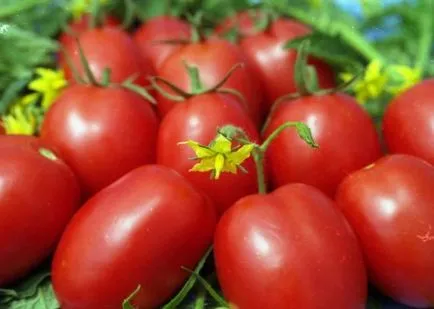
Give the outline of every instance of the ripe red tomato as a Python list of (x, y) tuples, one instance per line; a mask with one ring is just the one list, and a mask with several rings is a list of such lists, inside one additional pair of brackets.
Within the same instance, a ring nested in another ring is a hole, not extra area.
[(319, 309), (360, 309), (365, 308), (367, 293), (367, 279), (361, 251), (354, 233), (334, 203), (316, 188), (301, 184), (288, 184), (267, 195), (253, 195), (243, 198), (234, 204), (223, 216), (219, 222), (216, 230), (214, 248), (217, 274), (224, 294), (230, 303), (241, 309), (265, 309), (288, 308)]
[(0, 286), (10, 283), (24, 276), (50, 255), (56, 245), (66, 225), (79, 206), (80, 193), (78, 183), (73, 173), (68, 166), (51, 152), (47, 154), (47, 148), (40, 147), (42, 143), (35, 137), (25, 136), (1, 136), (0, 141), (0, 241)]
[(434, 98), (433, 94), (434, 88), (434, 79), (428, 79), (418, 84), (397, 97), (387, 106), (383, 120), (383, 129), (385, 140), (388, 150), (392, 153), (401, 153), (414, 155), (428, 161), (429, 163), (434, 164), (434, 144), (428, 141), (434, 136), (434, 129), (433, 125), (434, 119)]
[(193, 269), (212, 241), (216, 222), (215, 211), (208, 199), (197, 191), (187, 180), (171, 169), (155, 165), (148, 165), (137, 168), (90, 199), (73, 218), (62, 237), (54, 258), (52, 270), (54, 289), (63, 307), (79, 309), (103, 308), (108, 309), (119, 309), (123, 301), (140, 284), (142, 288), (133, 303), (140, 309), (156, 308), (164, 302), (180, 287), (189, 275), (181, 266)]
[(381, 156), (381, 149), (378, 136), (371, 118), (358, 104), (355, 99), (345, 94), (336, 94), (321, 96), (307, 96), (291, 101), (282, 102), (271, 116), (269, 125), (264, 133), (266, 137), (280, 125), (288, 121), (301, 121), (305, 123), (311, 128), (313, 137), (319, 145), (319, 149), (311, 148), (301, 139), (294, 130), (286, 130), (272, 143), (266, 154), (271, 172), (274, 185), (279, 186), (293, 182), (300, 182), (315, 186), (327, 194), (333, 196), (338, 185), (346, 175), (374, 161)]
[(191, 37), (191, 26), (186, 22), (178, 18), (171, 16), (158, 16), (147, 21), (137, 29), (134, 35), (134, 39), (141, 50), (143, 56), (151, 60), (154, 68), (159, 68), (166, 58), (171, 54), (180, 49), (183, 45), (179, 44), (159, 43), (155, 41), (168, 40), (189, 40)]
[(180, 103), (171, 110), (162, 121), (159, 132), (157, 146), (157, 163), (170, 167), (177, 171), (192, 182), (196, 187), (204, 192), (213, 200), (218, 212), (222, 213), (237, 200), (243, 196), (257, 192), (256, 170), (252, 158), (247, 159), (243, 164), (249, 173), (239, 172), (235, 174), (223, 173), (218, 180), (210, 179), (210, 173), (188, 172), (196, 162), (190, 159), (195, 156), (193, 151), (187, 146), (180, 145), (176, 143), (191, 139), (202, 144), (207, 145), (213, 140), (219, 127), (229, 124), (241, 127), (254, 142), (259, 140), (258, 134), (252, 121), (232, 96), (217, 94), (208, 94), (193, 97), (184, 103)]
[[(91, 18), (89, 14), (84, 14), (77, 20), (73, 20), (68, 26), (68, 31), (63, 32), (59, 37), (59, 41), (60, 45), (64, 48), (69, 48), (70, 45), (75, 43), (75, 37), (78, 37), (82, 33), (90, 29), (90, 20)], [(102, 25), (105, 26), (118, 26), (122, 23), (118, 19), (113, 16), (107, 16), (103, 18)], [(62, 52), (59, 52), (59, 63), (64, 61)]]
[(111, 87), (107, 88), (79, 85), (74, 85), (65, 89), (47, 113), (43, 122), (41, 130), (42, 139), (53, 145), (59, 151), (59, 155), (68, 163), (77, 175), (81, 183), (83, 191), (87, 196), (100, 190), (131, 170), (141, 165), (155, 162), (155, 148), (158, 129), (158, 120), (150, 104), (133, 92), (119, 88)]
[[(297, 55), (296, 50), (287, 50), (283, 49), (284, 44), (288, 41), (308, 34), (312, 31), (308, 27), (296, 21), (282, 18), (273, 21), (265, 31), (256, 31), (253, 27), (254, 22), (251, 15), (247, 12), (241, 12), (235, 17), (241, 26), (241, 32), (242, 36), (239, 43), (255, 73), (258, 77), (263, 85), (266, 98), (267, 108), (270, 108), (276, 99), (284, 95), (296, 92), (296, 86), (294, 78), (294, 67)], [(319, 83), (322, 88), (330, 88), (334, 86), (334, 73), (325, 63), (310, 57), (308, 63), (312, 65), (316, 68)], [(233, 25), (234, 21), (233, 16), (231, 21), (225, 21), (226, 25)], [(221, 32), (228, 28), (222, 26), (217, 30)], [(250, 19), (250, 23), (246, 20)]]
[(372, 282), (382, 291), (389, 296), (400, 302), (416, 308), (427, 308), (432, 306), (434, 297), (434, 265), (432, 261), (434, 254), (434, 168), (423, 160), (407, 155), (390, 155), (379, 160), (372, 165), (348, 176), (339, 187), (336, 198), (337, 203), (354, 229), (360, 240)]
[[(132, 76), (137, 76), (135, 82), (142, 86), (149, 86), (148, 77), (154, 74), (152, 66), (149, 60), (141, 56), (139, 48), (126, 32), (120, 29), (113, 27), (104, 27), (83, 31), (79, 37), (79, 41), (91, 69), (97, 80), (100, 81), (103, 73), (106, 68), (111, 69), (111, 81), (115, 83), (119, 83), (124, 81)], [(80, 75), (84, 75), (84, 70), (80, 59), (78, 45), (74, 40), (74, 43), (66, 46), (65, 49), (71, 59), (72, 64), (76, 67)], [(68, 80), (73, 80), (72, 70), (64, 58), (60, 64), (64, 71)]]
[[(192, 66), (197, 66), (200, 72), (202, 82), (207, 87), (212, 87), (222, 80), (223, 78), (233, 66), (239, 63), (246, 63), (244, 55), (239, 47), (223, 40), (214, 40), (198, 43), (185, 45), (184, 47), (174, 52), (162, 65), (157, 71), (158, 76), (165, 78), (184, 90), (191, 90), (190, 80), (185, 67), (185, 62)], [(255, 78), (249, 66), (245, 65), (244, 67), (236, 70), (222, 87), (236, 90), (244, 96), (247, 110), (257, 125), (261, 124), (265, 115), (263, 111), (262, 100), (262, 91), (261, 86)], [(159, 94), (157, 98), (160, 115), (164, 116), (176, 103)]]

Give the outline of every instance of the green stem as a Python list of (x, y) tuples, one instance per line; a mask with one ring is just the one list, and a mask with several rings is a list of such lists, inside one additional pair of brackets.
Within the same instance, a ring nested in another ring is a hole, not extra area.
[(427, 8), (422, 18), (419, 31), (421, 34), (419, 41), (418, 52), (416, 59), (415, 66), (416, 69), (420, 70), (420, 72), (424, 72), (425, 67), (430, 58), (430, 54), (432, 49), (433, 39), (432, 29), (433, 27), (432, 15), (434, 12), (434, 3), (430, 0), (425, 0), (425, 4)]
[(267, 194), (267, 185), (265, 180), (265, 176), (264, 161), (265, 153), (261, 148), (261, 146), (257, 146), (252, 153), (256, 168), (257, 176), (258, 193), (261, 194)]
[(191, 93), (194, 95), (202, 93), (204, 91), (204, 87), (200, 77), (200, 74), (199, 69), (195, 66), (190, 65), (186, 62), (184, 62), (185, 67), (188, 73), (189, 79), (190, 79)]
[(205, 302), (206, 296), (204, 291), (202, 290), (197, 297), (195, 301), (194, 308), (195, 309), (204, 309), (205, 307)]
[(91, 29), (93, 29), (97, 27), (100, 23), (100, 0), (91, 0), (91, 12), (90, 25)]

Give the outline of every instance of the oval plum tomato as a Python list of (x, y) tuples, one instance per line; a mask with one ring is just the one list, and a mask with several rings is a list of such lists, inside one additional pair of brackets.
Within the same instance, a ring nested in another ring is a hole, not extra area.
[[(90, 29), (90, 20), (91, 18), (89, 14), (83, 14), (79, 19), (71, 21), (68, 26), (67, 30), (60, 34), (59, 41), (60, 45), (64, 48), (68, 48), (70, 45), (75, 43), (75, 37), (77, 37), (82, 33)], [(113, 26), (113, 27), (121, 25), (121, 23), (116, 17), (108, 15), (103, 18), (102, 22), (102, 26)], [(59, 63), (64, 61), (62, 52), (59, 52)]]
[(215, 211), (209, 200), (195, 189), (187, 180), (174, 171), (166, 167), (154, 165), (148, 165), (137, 168), (97, 194), (86, 203), (71, 221), (62, 237), (54, 258), (52, 270), (54, 288), (63, 308), (88, 309), (94, 308), (117, 309), (121, 307), (122, 301), (134, 291), (140, 283), (142, 288), (134, 299), (134, 305), (141, 309), (156, 308), (167, 300), (183, 283), (190, 274), (181, 268), (182, 266), (193, 269), (212, 242), (216, 223)]
[(150, 104), (133, 92), (120, 88), (111, 87), (107, 88), (79, 85), (74, 85), (65, 89), (46, 114), (41, 130), (42, 139), (55, 147), (59, 154), (69, 165), (77, 175), (86, 196), (93, 194), (114, 181), (131, 170), (141, 165), (155, 162), (155, 148), (158, 129), (158, 119)]
[(339, 187), (336, 197), (337, 203), (354, 229), (360, 240), (364, 254), (371, 280), (382, 292), (400, 302), (416, 308), (431, 308), (434, 298), (434, 265), (433, 261), (434, 251), (434, 168), (423, 160), (409, 155), (396, 154), (385, 157), (366, 168), (353, 173), (346, 178)]
[(433, 143), (427, 141), (434, 137), (434, 128), (432, 125), (434, 121), (434, 79), (428, 79), (418, 84), (397, 97), (388, 105), (383, 118), (383, 131), (385, 140), (388, 150), (392, 153), (401, 153), (413, 155), (421, 158), (434, 165), (434, 147)]
[[(105, 69), (109, 68), (111, 72), (111, 81), (115, 83), (120, 83), (133, 76), (136, 77), (135, 82), (142, 86), (149, 86), (148, 77), (153, 75), (153, 69), (149, 59), (143, 58), (138, 47), (126, 31), (113, 27), (104, 27), (84, 31), (79, 37), (79, 41), (85, 56), (93, 73), (98, 81), (101, 81), (102, 76)], [(78, 44), (75, 42), (65, 47), (66, 52), (71, 59), (71, 63), (77, 70), (79, 74), (83, 76), (85, 71), (81, 62), (79, 53)], [(72, 71), (65, 59), (59, 65), (64, 69), (66, 78), (72, 81), (73, 77)]]
[(341, 180), (348, 174), (368, 164), (373, 162), (381, 156), (381, 148), (378, 135), (370, 117), (358, 104), (355, 99), (345, 94), (334, 94), (321, 96), (305, 96), (295, 100), (282, 102), (270, 116), (270, 121), (265, 131), (266, 137), (279, 126), (288, 121), (300, 121), (306, 123), (310, 128), (315, 141), (319, 144), (319, 149), (312, 148), (299, 138), (296, 132), (291, 130), (285, 131), (275, 139), (266, 153), (273, 183), (278, 186), (293, 182), (300, 182), (315, 186), (332, 197)]
[(11, 283), (21, 278), (47, 258), (54, 249), (66, 225), (79, 206), (80, 194), (77, 180), (69, 167), (46, 148), (38, 146), (39, 141), (36, 137), (10, 136), (2, 136), (0, 140), (0, 240), (0, 286)]
[[(185, 67), (185, 63), (198, 68), (201, 74), (201, 78), (205, 87), (212, 87), (222, 80), (231, 68), (237, 64), (246, 62), (243, 52), (235, 45), (223, 40), (214, 40), (198, 43), (188, 44), (173, 53), (162, 65), (157, 71), (157, 75), (168, 80), (180, 88), (187, 91), (191, 90), (189, 76)], [(224, 88), (228, 88), (236, 90), (244, 96), (247, 110), (256, 124), (260, 125), (265, 115), (262, 110), (262, 91), (261, 86), (254, 77), (248, 65), (244, 65), (244, 67), (235, 70), (228, 80), (223, 85)], [(164, 116), (176, 103), (158, 93), (157, 98), (160, 115)]]
[(367, 277), (361, 251), (354, 233), (332, 200), (315, 188), (304, 184), (288, 184), (267, 195), (251, 195), (243, 198), (237, 202), (226, 212), (218, 223), (215, 235), (214, 250), (217, 274), (222, 290), (228, 301), (240, 309), (263, 309), (292, 308), (315, 309), (365, 309), (367, 294)]
[(159, 68), (166, 58), (177, 50), (181, 48), (182, 44), (160, 43), (156, 41), (169, 40), (188, 40), (191, 36), (191, 27), (188, 23), (173, 16), (157, 16), (147, 21), (137, 29), (134, 35), (134, 39), (141, 50), (143, 56), (151, 60), (154, 68)]
[[(254, 18), (247, 12), (241, 12), (236, 17), (242, 26), (242, 34), (244, 34), (239, 43), (255, 73), (263, 85), (264, 93), (266, 97), (267, 109), (269, 109), (276, 99), (287, 94), (296, 92), (296, 84), (294, 78), (294, 67), (297, 56), (296, 50), (285, 50), (283, 47), (286, 42), (292, 39), (309, 34), (311, 29), (297, 21), (281, 18), (271, 22), (268, 28), (263, 31), (248, 31), (248, 24), (246, 20)], [(334, 80), (334, 74), (329, 66), (315, 58), (309, 57), (308, 63), (314, 66), (317, 72), (320, 87), (325, 88), (331, 88), (335, 85)], [(218, 31), (223, 31), (223, 27)]]
[(196, 155), (189, 147), (177, 144), (184, 141), (193, 140), (201, 144), (207, 145), (215, 138), (218, 128), (228, 124), (242, 128), (254, 142), (259, 140), (257, 131), (252, 121), (232, 96), (219, 94), (206, 94), (190, 98), (189, 100), (174, 107), (166, 116), (161, 123), (157, 143), (157, 163), (173, 168), (189, 180), (199, 189), (206, 193), (213, 201), (219, 213), (222, 213), (237, 200), (243, 196), (257, 192), (256, 170), (252, 158), (247, 159), (242, 165), (249, 173), (239, 172), (235, 174), (223, 173), (218, 180), (210, 179), (210, 173), (188, 172), (197, 162), (190, 159)]

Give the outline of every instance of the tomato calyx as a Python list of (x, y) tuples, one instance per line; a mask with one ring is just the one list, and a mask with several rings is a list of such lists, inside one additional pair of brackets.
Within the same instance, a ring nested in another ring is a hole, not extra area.
[(362, 74), (362, 71), (355, 75), (350, 79), (340, 84), (333, 88), (324, 89), (320, 89), (316, 70), (314, 66), (308, 64), (308, 52), (310, 44), (310, 40), (303, 40), (297, 50), (297, 56), (294, 69), (294, 78), (296, 85), (296, 92), (287, 94), (280, 97), (272, 104), (269, 115), (268, 116), (261, 131), (263, 134), (268, 126), (271, 118), (277, 108), (282, 102), (294, 100), (306, 96), (323, 96), (337, 93), (344, 92), (352, 86)]
[[(271, 143), (284, 131), (289, 128), (294, 128), (301, 139), (307, 143), (311, 148), (319, 148), (312, 135), (310, 128), (304, 122), (285, 122), (277, 128), (266, 138), (262, 144), (258, 144), (250, 140), (248, 136), (242, 128), (231, 125), (226, 125), (217, 129), (216, 137), (211, 141), (210, 145), (202, 145), (194, 141), (179, 142), (179, 145), (188, 145), (196, 153), (196, 157), (191, 159), (199, 161), (189, 172), (207, 172), (211, 171), (211, 177), (217, 180), (222, 172), (228, 172), (236, 174), (238, 169), (245, 172), (249, 172), (240, 165), (247, 159), (252, 156), (255, 163), (257, 174), (258, 194), (267, 194), (267, 186), (265, 177), (264, 162), (265, 154)], [(232, 142), (236, 142), (238, 146), (232, 148)]]
[(149, 93), (150, 88), (141, 87), (135, 84), (134, 81), (138, 76), (138, 74), (134, 74), (121, 83), (117, 84), (111, 83), (111, 72), (110, 68), (105, 68), (102, 74), (101, 81), (98, 81), (91, 69), (80, 42), (78, 38), (75, 38), (79, 55), (80, 61), (83, 67), (84, 71), (84, 76), (80, 75), (77, 68), (73, 63), (70, 56), (66, 50), (62, 49), (66, 61), (71, 70), (74, 80), (79, 84), (92, 85), (92, 86), (105, 88), (110, 87), (120, 87), (128, 90), (133, 92), (137, 94), (154, 105), (156, 105), (156, 101)]
[[(199, 69), (196, 66), (183, 62), (190, 80), (190, 91), (186, 91), (164, 78), (159, 76), (150, 77), (150, 82), (153, 88), (166, 98), (173, 101), (182, 102), (192, 97), (205, 94), (216, 93), (229, 94), (237, 97), (244, 106), (247, 107), (247, 103), (243, 95), (237, 91), (233, 89), (223, 87), (223, 86), (231, 76), (235, 70), (243, 67), (242, 63), (235, 64), (225, 75), (221, 80), (211, 87), (205, 87), (200, 77)], [(159, 82), (166, 86), (176, 94), (171, 94), (160, 86)]]

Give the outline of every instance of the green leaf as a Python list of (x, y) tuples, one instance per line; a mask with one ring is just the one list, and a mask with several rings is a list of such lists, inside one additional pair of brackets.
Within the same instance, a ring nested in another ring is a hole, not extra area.
[(15, 287), (7, 289), (0, 289), (0, 309), (59, 309), (60, 305), (54, 293), (50, 277), (50, 273), (44, 270), (42, 270), (32, 275), (20, 283)]
[(317, 58), (325, 60), (325, 61), (342, 69), (347, 69), (358, 68), (364, 65), (364, 60), (337, 36), (332, 37), (328, 35), (318, 32), (314, 32), (311, 34), (288, 41), (283, 48), (292, 49), (299, 49), (304, 43), (305, 40), (311, 42), (305, 47), (307, 53)]
[(300, 122), (297, 122), (295, 126), (296, 129), (299, 136), (308, 144), (312, 147), (314, 148), (318, 148), (319, 146), (315, 141), (312, 135), (311, 129), (304, 123)]
[[(197, 280), (196, 276), (192, 275), (191, 275), (182, 288), (177, 294), (176, 296), (171, 299), (168, 303), (164, 305), (161, 309), (176, 309), (182, 303), (194, 286)], [(196, 273), (200, 273), (212, 251), (212, 247), (210, 247), (206, 252), (197, 265), (194, 271)]]
[[(172, 0), (136, 0), (135, 3), (136, 13), (139, 18), (143, 21), (145, 21), (151, 18), (158, 16), (165, 15), (169, 13), (173, 2)], [(181, 2), (183, 0), (178, 0)]]

